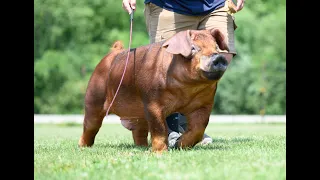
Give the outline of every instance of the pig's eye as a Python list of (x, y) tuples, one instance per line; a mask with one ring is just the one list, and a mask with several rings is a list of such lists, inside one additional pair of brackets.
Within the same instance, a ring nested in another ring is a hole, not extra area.
[(192, 45), (192, 49), (191, 50), (193, 54), (200, 51), (202, 50), (198, 47), (194, 45)]

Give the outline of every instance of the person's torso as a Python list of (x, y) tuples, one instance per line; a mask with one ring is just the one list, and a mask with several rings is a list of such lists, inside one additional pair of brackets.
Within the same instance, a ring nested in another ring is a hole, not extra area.
[(225, 0), (145, 0), (144, 3), (148, 3), (150, 2), (164, 9), (175, 12), (180, 14), (191, 15), (205, 15), (225, 5)]

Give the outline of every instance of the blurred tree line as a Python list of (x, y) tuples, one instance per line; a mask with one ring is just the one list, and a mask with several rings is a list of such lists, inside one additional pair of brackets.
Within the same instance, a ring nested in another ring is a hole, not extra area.
[[(107, 54), (114, 40), (121, 40), (127, 49), (129, 40), (130, 20), (129, 16), (122, 8), (122, 1), (102, 0), (34, 0), (34, 113), (49, 114), (82, 114), (84, 110), (84, 97), (88, 81), (94, 68), (104, 55)], [(235, 21), (238, 27), (235, 32), (237, 54), (230, 65), (227, 71), (220, 81), (215, 99), (215, 103), (212, 113), (218, 114), (286, 114), (286, 1), (271, 0), (246, 1), (244, 9), (235, 15)], [(149, 44), (143, 12), (144, 7), (143, 0), (137, 0), (137, 8), (134, 15), (132, 47)]]

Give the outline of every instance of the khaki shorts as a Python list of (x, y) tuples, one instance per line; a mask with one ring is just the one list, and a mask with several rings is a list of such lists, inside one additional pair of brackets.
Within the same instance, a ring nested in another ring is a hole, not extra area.
[[(158, 42), (169, 38), (178, 32), (189, 29), (200, 30), (205, 29), (218, 28), (224, 35), (226, 39), (229, 49), (229, 53), (236, 54), (234, 38), (234, 31), (236, 27), (234, 20), (234, 16), (228, 13), (229, 9), (227, 4), (223, 7), (218, 9), (207, 15), (201, 16), (192, 16), (184, 15), (172, 12), (161, 8), (151, 3), (145, 5), (144, 13), (147, 27), (147, 29), (150, 39), (150, 43)], [(220, 52), (226, 52), (225, 50)]]

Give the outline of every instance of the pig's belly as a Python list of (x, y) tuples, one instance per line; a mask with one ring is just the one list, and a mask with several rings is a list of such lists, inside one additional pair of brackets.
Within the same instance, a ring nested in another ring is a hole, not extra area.
[(111, 113), (115, 114), (121, 118), (119, 119), (144, 119), (144, 108), (142, 103), (143, 102), (132, 99), (125, 99), (117, 100), (117, 97), (114, 101), (110, 111)]

